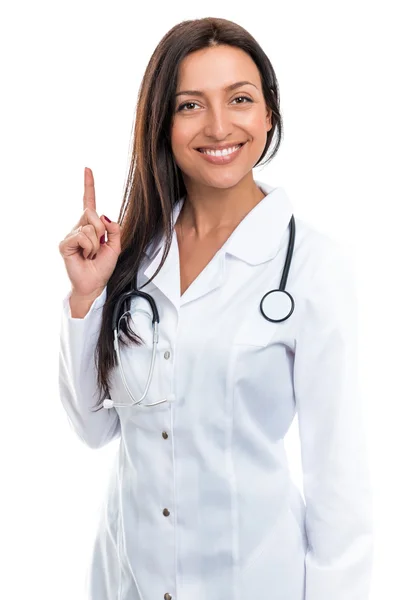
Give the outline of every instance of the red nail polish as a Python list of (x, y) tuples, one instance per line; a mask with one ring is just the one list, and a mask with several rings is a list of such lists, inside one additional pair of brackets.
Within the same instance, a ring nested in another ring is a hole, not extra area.
[(106, 220), (106, 221), (110, 223), (111, 221), (108, 217), (104, 215), (104, 217)]
[(105, 242), (105, 234), (103, 234), (100, 239), (100, 244), (104, 244)]

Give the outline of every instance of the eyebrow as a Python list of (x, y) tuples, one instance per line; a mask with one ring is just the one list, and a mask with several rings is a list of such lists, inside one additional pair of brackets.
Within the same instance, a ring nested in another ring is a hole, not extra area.
[[(232, 90), (247, 84), (252, 85), (258, 89), (256, 85), (248, 81), (240, 81), (229, 85), (224, 88), (224, 91), (232, 91)], [(203, 97), (205, 96), (205, 93), (201, 91), (197, 90), (184, 90), (186, 91), (181, 91), (175, 94), (175, 98), (176, 97), (180, 95), (195, 95)]]

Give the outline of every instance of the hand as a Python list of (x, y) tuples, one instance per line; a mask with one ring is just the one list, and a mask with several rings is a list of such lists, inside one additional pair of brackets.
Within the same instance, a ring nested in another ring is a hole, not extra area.
[[(59, 250), (64, 260), (65, 265), (71, 284), (73, 293), (78, 296), (91, 297), (99, 295), (105, 287), (115, 268), (121, 249), (120, 240), (121, 236), (120, 225), (115, 222), (108, 222), (104, 216), (99, 217), (96, 211), (94, 180), (91, 169), (85, 169), (84, 182), (83, 212), (78, 222), (59, 245)], [(107, 231), (107, 242), (103, 240)]]

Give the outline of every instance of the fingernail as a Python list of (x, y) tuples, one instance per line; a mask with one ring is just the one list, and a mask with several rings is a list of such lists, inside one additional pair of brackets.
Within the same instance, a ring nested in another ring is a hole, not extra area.
[(103, 234), (100, 239), (100, 244), (104, 244), (105, 242), (105, 234)]
[(104, 215), (104, 217), (106, 220), (106, 221), (110, 223), (111, 221), (108, 217)]

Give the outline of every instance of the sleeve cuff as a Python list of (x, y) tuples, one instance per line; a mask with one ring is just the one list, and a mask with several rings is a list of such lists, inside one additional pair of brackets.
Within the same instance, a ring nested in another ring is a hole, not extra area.
[(101, 309), (105, 303), (107, 295), (107, 286), (105, 286), (103, 290), (99, 296), (95, 299), (90, 308), (87, 314), (82, 318), (76, 318), (71, 316), (71, 309), (69, 300), (72, 294), (72, 290), (70, 290), (64, 298), (62, 302), (63, 310), (66, 317), (69, 321), (84, 321), (88, 319), (93, 312), (97, 309)]

